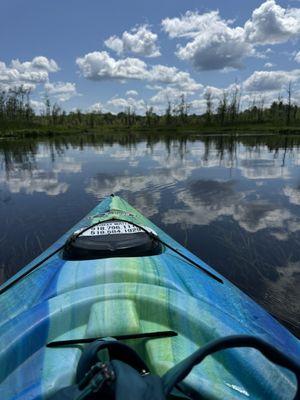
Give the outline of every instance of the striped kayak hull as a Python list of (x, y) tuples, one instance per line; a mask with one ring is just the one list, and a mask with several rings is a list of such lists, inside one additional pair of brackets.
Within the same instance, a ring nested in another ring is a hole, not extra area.
[[(81, 350), (75, 347), (50, 348), (45, 345), (52, 341), (94, 337), (101, 337), (167, 330), (174, 330), (178, 336), (153, 340), (129, 342), (146, 361), (152, 372), (160, 375), (204, 344), (214, 339), (234, 334), (248, 334), (260, 337), (295, 359), (300, 359), (300, 342), (290, 332), (247, 296), (213, 269), (175, 241), (117, 195), (105, 199), (82, 220), (48, 249), (24, 268), (1, 287), (0, 304), (0, 399), (45, 399), (62, 387), (72, 384)], [(209, 357), (187, 377), (185, 382), (207, 399), (291, 399), (296, 390), (296, 381), (291, 373), (270, 363), (254, 349), (232, 349)], [(152, 229), (165, 242), (185, 256), (183, 257), (169, 248), (165, 248), (161, 254), (141, 257), (123, 257), (76, 261), (63, 260), (59, 252), (51, 256), (56, 249), (60, 248), (74, 231), (110, 219), (121, 219)], [(193, 261), (211, 273), (216, 279), (194, 266)], [(19, 278), (30, 271), (23, 279)], [(38, 268), (31, 270), (38, 263)]]

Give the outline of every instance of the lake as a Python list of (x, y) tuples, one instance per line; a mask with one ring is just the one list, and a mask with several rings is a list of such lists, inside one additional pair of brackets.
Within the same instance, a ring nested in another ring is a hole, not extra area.
[(154, 134), (147, 138), (134, 135), (115, 135), (111, 137), (101, 137), (87, 134), (82, 136), (56, 137), (46, 139), (0, 140), (0, 277), (3, 282), (41, 252), (87, 213), (104, 197), (112, 193), (120, 195), (169, 234), (234, 283), (288, 326), (295, 334), (300, 335), (300, 138), (288, 136), (197, 136), (174, 139), (168, 135), (161, 138)]

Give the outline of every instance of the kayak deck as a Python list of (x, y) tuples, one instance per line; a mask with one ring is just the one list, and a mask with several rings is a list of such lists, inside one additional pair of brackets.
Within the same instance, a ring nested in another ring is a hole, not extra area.
[[(173, 337), (145, 340), (131, 340), (126, 342), (135, 348), (150, 367), (152, 372), (162, 375), (172, 366), (211, 340), (233, 334), (252, 334), (260, 337), (297, 359), (300, 355), (299, 341), (264, 310), (214, 270), (167, 235), (122, 199), (116, 196), (107, 198), (52, 246), (0, 288), (10, 287), (0, 295), (0, 359), (2, 367), (0, 374), (0, 399), (46, 398), (59, 389), (73, 383), (77, 364), (81, 353), (80, 347), (48, 348), (46, 344), (53, 341), (132, 334), (173, 330), (179, 335)], [(254, 349), (234, 349), (218, 353), (208, 358), (188, 376), (185, 383), (207, 399), (238, 399), (251, 398), (290, 399), (296, 390), (296, 382), (291, 373), (270, 363)], [(177, 251), (165, 246), (161, 254), (138, 257), (120, 257), (73, 261), (63, 259), (60, 252), (51, 255), (55, 250), (60, 248), (74, 231), (111, 219), (128, 221), (152, 230), (166, 243)], [(38, 263), (42, 265), (14, 284), (15, 280)], [(207, 271), (219, 279), (215, 279), (202, 270)]]

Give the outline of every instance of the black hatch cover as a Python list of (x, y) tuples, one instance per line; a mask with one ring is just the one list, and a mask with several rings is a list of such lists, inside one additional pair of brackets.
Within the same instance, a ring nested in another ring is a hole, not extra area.
[(155, 236), (151, 235), (139, 227), (128, 222), (113, 220), (100, 223), (89, 229), (83, 229), (82, 233), (76, 232), (68, 239), (63, 250), (63, 258), (67, 260), (85, 260), (116, 257), (131, 257), (155, 255), (161, 253), (162, 247), (159, 241), (155, 239)]

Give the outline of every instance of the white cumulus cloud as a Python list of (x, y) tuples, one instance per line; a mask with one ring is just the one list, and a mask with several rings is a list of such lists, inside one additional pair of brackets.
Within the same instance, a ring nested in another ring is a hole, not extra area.
[(45, 85), (45, 89), (49, 95), (50, 95), (54, 97), (58, 100), (62, 102), (66, 101), (73, 97), (77, 95), (76, 87), (75, 83), (67, 82), (57, 82), (55, 83), (46, 83)]
[(100, 102), (97, 102), (90, 106), (87, 110), (88, 112), (97, 113), (106, 112), (105, 106)]
[(162, 29), (172, 38), (183, 39), (187, 40), (187, 44), (178, 43), (176, 54), (180, 59), (188, 61), (198, 70), (227, 70), (239, 68), (243, 67), (243, 60), (250, 56), (265, 58), (266, 54), (260, 52), (257, 48), (257, 46), (269, 44), (272, 45), (300, 37), (300, 8), (284, 8), (276, 4), (275, 0), (267, 0), (253, 11), (251, 18), (247, 20), (243, 26), (236, 26), (234, 20), (228, 20), (222, 19), (218, 11), (211, 11), (202, 14), (196, 11), (188, 11), (180, 17), (166, 18), (162, 20)]
[(160, 56), (160, 52), (157, 43), (158, 36), (150, 30), (148, 25), (142, 25), (132, 29), (130, 32), (124, 31), (121, 37), (115, 36), (115, 35), (110, 37), (104, 42), (107, 47), (114, 51), (119, 55), (127, 53), (131, 53), (142, 56), (149, 57), (155, 57)]
[(275, 0), (267, 0), (259, 7), (253, 11), (251, 19), (246, 22), (244, 29), (248, 41), (258, 44), (272, 44), (281, 43), (300, 35), (300, 8), (284, 8), (277, 4), (276, 4)]
[(49, 72), (56, 72), (60, 69), (59, 68), (57, 64), (53, 59), (49, 59), (43, 56), (39, 56), (32, 59), (32, 67), (39, 69), (45, 70)]
[(267, 68), (272, 68), (276, 65), (274, 63), (268, 62), (264, 64), (264, 67)]
[(48, 81), (50, 72), (55, 72), (59, 69), (57, 64), (54, 60), (50, 59), (50, 60), (42, 56), (33, 58), (31, 61), (22, 62), (17, 59), (11, 61), (10, 65), (6, 65), (6, 63), (0, 61), (0, 84), (2, 89), (6, 90), (23, 85), (28, 88), (33, 89), (35, 88), (36, 84), (44, 83)]
[(181, 71), (174, 67), (170, 67), (162, 65), (157, 65), (149, 66), (143, 61), (137, 58), (132, 58), (130, 57), (117, 60), (112, 57), (105, 51), (98, 52), (96, 51), (87, 54), (82, 57), (77, 58), (76, 62), (83, 76), (88, 79), (93, 80), (106, 80), (111, 79), (126, 80), (130, 79), (141, 80), (153, 83), (163, 83), (175, 86), (184, 90), (194, 91), (199, 90), (202, 86), (193, 79), (188, 72)]
[(30, 100), (30, 105), (34, 110), (37, 114), (41, 114), (45, 110), (45, 106), (44, 102), (36, 100)]
[(300, 80), (300, 69), (289, 71), (255, 71), (249, 78), (245, 80), (244, 85), (244, 89), (248, 91), (276, 91), (280, 90), (285, 86), (286, 86), (291, 82), (295, 82)]
[(191, 40), (184, 46), (179, 45), (178, 49), (176, 53), (180, 59), (190, 61), (196, 69), (205, 70), (223, 69), (228, 67), (235, 68), (241, 68), (243, 57), (254, 55), (254, 51), (253, 46), (245, 41), (244, 30), (240, 27), (232, 27), (233, 21), (223, 20), (220, 16), (218, 11), (213, 11), (203, 14), (189, 11), (180, 18), (166, 19), (162, 21), (162, 28), (168, 33), (171, 38), (180, 37), (190, 38)]
[(190, 38), (195, 37), (202, 31), (209, 29), (211, 23), (219, 19), (219, 15), (218, 11), (212, 11), (207, 13), (201, 14), (197, 12), (187, 11), (186, 14), (180, 17), (170, 18), (163, 19), (161, 23), (163, 29), (171, 38), (186, 37)]
[(113, 98), (107, 102), (107, 106), (114, 112), (118, 112), (123, 111), (129, 108), (133, 111), (139, 114), (143, 114), (145, 112), (146, 106), (146, 105), (143, 99), (139, 99), (131, 98), (132, 97), (127, 98), (115, 97), (117, 98)]
[(150, 99), (151, 104), (161, 106), (159, 105), (167, 106), (167, 102), (169, 101), (169, 102), (173, 103), (179, 99), (180, 95), (185, 94), (185, 95), (188, 93), (184, 93), (176, 88), (168, 87), (164, 87), (166, 88), (159, 87), (155, 95), (153, 95)]
[(175, 67), (170, 67), (162, 65), (155, 65), (149, 70), (148, 79), (151, 82), (166, 83), (175, 86), (180, 89), (192, 92), (196, 91), (202, 88), (202, 85), (194, 81), (188, 72), (180, 71)]
[(135, 90), (129, 90), (127, 91), (126, 92), (126, 96), (134, 97), (132, 96), (138, 96), (138, 92)]
[(128, 58), (117, 60), (112, 57), (105, 51), (95, 51), (87, 54), (82, 57), (77, 58), (76, 62), (81, 72), (85, 78), (93, 80), (118, 79), (144, 79), (147, 72), (147, 66), (145, 62), (136, 58)]
[(53, 59), (49, 59), (43, 56), (33, 57), (32, 61), (20, 62), (18, 59), (12, 60), (11, 64), (11, 68), (15, 69), (22, 73), (29, 71), (29, 72), (33, 70), (40, 70), (50, 72), (56, 72), (60, 69), (59, 68), (57, 64)]

